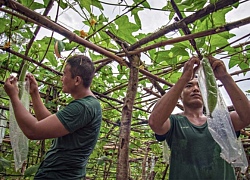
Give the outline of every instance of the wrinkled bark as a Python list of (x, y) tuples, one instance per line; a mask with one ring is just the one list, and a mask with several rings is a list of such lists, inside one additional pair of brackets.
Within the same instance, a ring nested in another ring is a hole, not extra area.
[(117, 170), (116, 179), (119, 180), (127, 180), (129, 177), (128, 168), (129, 170), (129, 144), (130, 138), (131, 124), (132, 112), (135, 98), (137, 91), (138, 84), (138, 80), (139, 68), (138, 70), (139, 64), (139, 58), (136, 54), (136, 56), (129, 57), (131, 66), (130, 69), (129, 82), (128, 86), (127, 93), (122, 111), (122, 117), (120, 127), (119, 143), (118, 152), (118, 157)]

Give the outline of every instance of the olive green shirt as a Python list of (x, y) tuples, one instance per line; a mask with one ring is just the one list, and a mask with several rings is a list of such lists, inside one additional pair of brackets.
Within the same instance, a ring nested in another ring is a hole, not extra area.
[(63, 109), (57, 112), (56, 115), (64, 126), (70, 133), (64, 136), (54, 139), (51, 147), (49, 151), (47, 152), (44, 160), (41, 164), (35, 176), (35, 179), (47, 180), (51, 179), (60, 180), (76, 180), (80, 179), (84, 177), (86, 173), (86, 166), (88, 159), (94, 148), (96, 144), (99, 134), (101, 123), (102, 116), (101, 107), (99, 101), (95, 98), (91, 96), (86, 97), (78, 100), (74, 100), (67, 106)]
[(197, 126), (191, 123), (185, 116), (179, 115), (171, 115), (170, 117), (171, 127), (167, 134), (163, 135), (156, 135), (156, 138), (161, 141), (166, 140), (169, 146), (171, 151), (170, 164), (170, 170), (169, 179), (172, 180), (235, 180), (236, 178), (234, 170), (230, 164), (220, 157), (221, 148), (215, 141), (212, 137), (208, 129), (207, 123), (200, 126)]

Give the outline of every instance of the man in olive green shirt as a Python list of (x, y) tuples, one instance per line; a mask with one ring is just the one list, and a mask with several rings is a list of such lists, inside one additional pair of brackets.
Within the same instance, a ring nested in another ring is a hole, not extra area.
[(218, 179), (235, 180), (235, 174), (234, 170), (230, 164), (220, 157), (221, 148), (215, 141), (208, 130), (208, 126), (207, 122), (201, 125), (195, 125), (188, 120), (186, 116), (178, 114), (176, 115), (171, 115), (169, 119), (171, 124), (171, 128), (166, 134), (162, 135), (156, 135), (156, 139), (160, 141), (166, 140), (171, 150), (170, 167), (170, 174), (169, 179), (183, 179), (184, 175), (186, 180), (216, 180)]
[(25, 77), (29, 80), (30, 86), (30, 92), (36, 117), (29, 113), (22, 104), (18, 97), (17, 78), (13, 77), (8, 78), (5, 83), (4, 88), (10, 98), (17, 122), (20, 128), (29, 139), (40, 140), (54, 138), (53, 143), (50, 149), (46, 154), (45, 158), (42, 162), (34, 178), (37, 180), (46, 180), (53, 179), (57, 180), (61, 179), (66, 180), (79, 180), (84, 178), (86, 174), (86, 166), (88, 159), (96, 144), (100, 129), (102, 116), (101, 107), (99, 102), (91, 91), (90, 88), (95, 71), (93, 63), (88, 57), (81, 55), (77, 55), (68, 59), (63, 72), (62, 83), (62, 92), (71, 94), (74, 100), (61, 110), (52, 115), (44, 105), (40, 97), (37, 83), (33, 75), (29, 74)]
[[(207, 123), (207, 118), (203, 113), (203, 101), (198, 84), (198, 80), (193, 78), (196, 68), (200, 65), (200, 61), (197, 57), (193, 57), (185, 63), (182, 75), (176, 84), (158, 101), (153, 110), (149, 119), (149, 124), (151, 128), (155, 133), (157, 139), (162, 141), (166, 140), (171, 150), (170, 165), (170, 172), (169, 179), (205, 180), (206, 179), (213, 180), (226, 179), (228, 180), (235, 179), (234, 170), (225, 160), (220, 157), (221, 150), (218, 144), (214, 140), (208, 130)], [(250, 109), (250, 103), (245, 95), (236, 84), (230, 75), (227, 71), (223, 62), (212, 57), (208, 57), (209, 61), (214, 72), (215, 77), (222, 82), (233, 104), (235, 111), (229, 113), (235, 131), (239, 131), (250, 124), (250, 114), (248, 113)], [(171, 114), (175, 107), (179, 98), (180, 98), (183, 104), (184, 110), (180, 115), (172, 115)]]

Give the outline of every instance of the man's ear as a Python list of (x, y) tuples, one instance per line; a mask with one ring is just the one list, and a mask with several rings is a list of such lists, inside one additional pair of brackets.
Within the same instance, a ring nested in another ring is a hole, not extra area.
[(82, 78), (80, 76), (76, 76), (75, 79), (75, 85), (78, 85), (82, 83)]

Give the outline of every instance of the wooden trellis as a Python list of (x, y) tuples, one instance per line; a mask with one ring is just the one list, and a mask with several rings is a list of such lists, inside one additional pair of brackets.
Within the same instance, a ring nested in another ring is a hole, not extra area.
[[(180, 62), (173, 66), (164, 67), (156, 73), (147, 69), (147, 67), (140, 67), (143, 63), (140, 54), (155, 49), (185, 41), (189, 41), (194, 50), (201, 59), (202, 55), (196, 43), (196, 39), (232, 30), (250, 23), (250, 17), (199, 32), (193, 33), (189, 30), (188, 25), (215, 12), (239, 2), (238, 0), (220, 0), (214, 4), (210, 4), (188, 16), (184, 18), (173, 0), (170, 1), (173, 9), (176, 13), (178, 17), (174, 23), (165, 26), (145, 37), (133, 44), (126, 42), (116, 35), (109, 31), (104, 31), (122, 50), (114, 52), (110, 49), (106, 49), (89, 41), (92, 36), (101, 31), (104, 27), (97, 30), (85, 39), (74, 33), (58, 23), (46, 17), (50, 11), (54, 3), (59, 1), (50, 0), (42, 15), (13, 0), (0, 0), (0, 11), (8, 15), (16, 17), (23, 21), (37, 25), (32, 38), (28, 43), (24, 54), (10, 47), (1, 47), (2, 51), (22, 59), (18, 70), (14, 70), (8, 66), (4, 66), (0, 64), (0, 69), (4, 72), (20, 73), (25, 63), (28, 62), (36, 66), (57, 76), (62, 76), (61, 70), (55, 69), (45, 63), (44, 58), (40, 61), (28, 56), (29, 52), (41, 27), (48, 29), (52, 32), (56, 32), (70, 41), (94, 51), (106, 57), (95, 61), (97, 75), (101, 69), (115, 61), (120, 67), (129, 69), (129, 79), (125, 82), (121, 83), (109, 88), (104, 92), (93, 91), (103, 104), (105, 104), (104, 111), (119, 111), (122, 116), (115, 121), (110, 120), (110, 117), (103, 117), (105, 132), (101, 132), (100, 141), (107, 141), (105, 145), (96, 148), (102, 148), (103, 154), (110, 158), (105, 162), (104, 166), (95, 165), (96, 159), (90, 159), (89, 164), (90, 170), (99, 177), (90, 177), (94, 179), (155, 179), (157, 172), (146, 170), (151, 167), (149, 164), (155, 161), (155, 166), (161, 166), (164, 170), (161, 175), (163, 180), (167, 175), (168, 167), (161, 159), (162, 153), (157, 154), (155, 158), (152, 158), (150, 151), (153, 145), (159, 144), (153, 139), (149, 139), (149, 136), (143, 136), (145, 129), (150, 129), (147, 125), (147, 119), (138, 119), (136, 123), (132, 123), (133, 115), (133, 111), (140, 111), (147, 114), (150, 114), (152, 107), (159, 97), (163, 95), (167, 89), (162, 88), (165, 84), (169, 89), (174, 83), (163, 79), (163, 75), (172, 73), (182, 68), (185, 61)], [(42, 92), (40, 94), (46, 104), (52, 101), (56, 101), (56, 106), (62, 106), (66, 103), (57, 95), (61, 89), (60, 84), (55, 84), (38, 78), (39, 83), (47, 87), (46, 93)], [(181, 30), (185, 35), (175, 38), (162, 40), (148, 45), (149, 42), (152, 42), (165, 35), (176, 30)], [(150, 87), (143, 87), (143, 98), (137, 99), (136, 95), (138, 92), (138, 83), (147, 79), (152, 86)], [(244, 136), (243, 142), (247, 152), (249, 146), (249, 137), (248, 130), (246, 129), (241, 131)], [(115, 98), (110, 95), (122, 89), (126, 89), (126, 94), (123, 99)], [(9, 139), (6, 136), (5, 141), (6, 145), (1, 145), (2, 153), (10, 153)], [(132, 142), (139, 141), (135, 137), (131, 136), (131, 132), (140, 134), (140, 139), (147, 143), (140, 146)], [(40, 141), (40, 150), (36, 155), (40, 158), (44, 154), (45, 148), (45, 141)], [(142, 174), (132, 174), (137, 171), (135, 170), (134, 164), (140, 164), (142, 169)], [(232, 76), (248, 72), (250, 67), (243, 70), (231, 73)], [(129, 9), (127, 13), (138, 7), (145, 1), (141, 2)], [(218, 53), (231, 44), (227, 44), (217, 51), (211, 53)], [(8, 106), (0, 105), (0, 109), (8, 111)], [(24, 169), (35, 164), (32, 159)], [(0, 94), (0, 99), (7, 101), (6, 96)], [(57, 111), (57, 107), (50, 107), (53, 112)], [(249, 41), (235, 47), (248, 45)], [(0, 84), (3, 85), (5, 79), (0, 79)], [(178, 108), (182, 109), (182, 104), (177, 104)], [(234, 107), (228, 107), (231, 112)], [(52, 42), (52, 37), (47, 49)], [(147, 103), (146, 107), (140, 106)], [(239, 37), (238, 40), (242, 39), (244, 37)], [(249, 49), (244, 49), (241, 53)], [(4, 148), (7, 152), (2, 152)], [(104, 26), (107, 27), (111, 22)], [(248, 33), (245, 38), (250, 36)], [(229, 54), (230, 57), (235, 54)], [(244, 177), (248, 177), (247, 173)]]

